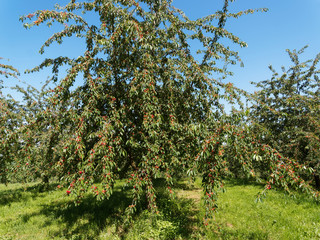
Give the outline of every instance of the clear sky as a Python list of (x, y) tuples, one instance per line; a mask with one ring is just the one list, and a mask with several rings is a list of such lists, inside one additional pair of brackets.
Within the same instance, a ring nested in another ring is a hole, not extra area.
[[(230, 11), (235, 12), (252, 8), (269, 8), (267, 13), (257, 13), (236, 19), (229, 19), (226, 25), (227, 29), (248, 43), (248, 48), (241, 49), (236, 48), (244, 62), (244, 68), (236, 67), (229, 68), (234, 72), (234, 76), (229, 79), (239, 87), (252, 92), (254, 88), (249, 82), (254, 81), (260, 81), (270, 78), (271, 73), (268, 69), (268, 65), (272, 64), (275, 68), (280, 70), (281, 65), (287, 66), (291, 64), (284, 49), (299, 49), (308, 44), (310, 46), (306, 51), (305, 55), (306, 59), (313, 58), (320, 50), (320, 0), (237, 0), (230, 4)], [(0, 0), (0, 56), (9, 60), (0, 62), (15, 66), (20, 72), (38, 65), (46, 58), (51, 58), (63, 55), (76, 57), (83, 52), (84, 46), (81, 41), (68, 40), (61, 45), (55, 44), (46, 49), (45, 54), (40, 55), (38, 51), (44, 42), (55, 32), (63, 28), (59, 25), (49, 28), (44, 25), (26, 30), (19, 21), (19, 16), (31, 13), (36, 10), (53, 9), (55, 3), (64, 4), (67, 0)], [(173, 5), (183, 10), (192, 19), (208, 15), (221, 8), (223, 4), (223, 0), (174, 0)], [(51, 71), (44, 71), (36, 74), (21, 75), (21, 79), (36, 87), (41, 86), (40, 82), (44, 82)], [(11, 78), (6, 84), (15, 84)]]

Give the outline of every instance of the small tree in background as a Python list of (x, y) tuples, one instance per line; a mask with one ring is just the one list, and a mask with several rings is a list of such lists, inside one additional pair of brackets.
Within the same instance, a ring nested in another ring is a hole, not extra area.
[[(1, 182), (7, 183), (8, 181), (15, 182), (24, 182), (36, 180), (40, 178), (47, 186), (50, 176), (57, 176), (57, 173), (52, 165), (57, 161), (54, 152), (54, 147), (58, 146), (61, 135), (52, 129), (52, 123), (56, 118), (57, 112), (51, 105), (49, 99), (52, 90), (46, 88), (51, 81), (47, 81), (40, 91), (30, 85), (25, 88), (20, 84), (10, 88), (15, 94), (20, 95), (22, 101), (17, 101), (10, 94), (6, 95), (1, 94), (0, 116), (1, 124), (0, 134), (1, 140), (1, 149), (0, 153), (1, 163), (0, 172)], [(19, 72), (11, 66), (1, 64), (1, 76), (8, 78), (15, 78), (21, 82), (18, 78)], [(64, 126), (64, 134), (67, 128), (66, 119), (62, 118), (66, 120), (60, 124)], [(43, 113), (49, 110), (49, 113), (45, 115)], [(64, 111), (60, 110), (60, 116)], [(2, 85), (3, 88), (7, 86)]]
[(68, 134), (68, 118), (63, 117), (66, 108), (62, 105), (57, 108), (51, 105), (50, 97), (52, 96), (52, 89), (48, 88), (49, 81), (39, 90), (29, 85), (26, 89), (19, 86), (14, 87), (15, 90), (22, 95), (22, 100), (21, 107), (24, 111), (24, 116), (23, 123), (16, 131), (19, 135), (23, 146), (19, 152), (20, 159), (14, 163), (16, 168), (22, 165), (28, 166), (24, 170), (21, 178), (25, 180), (32, 179), (32, 180), (41, 179), (44, 187), (48, 187), (49, 179), (58, 175), (55, 166), (60, 159), (60, 155), (57, 155), (56, 149), (59, 145), (62, 138)]
[(320, 91), (320, 83), (318, 75), (320, 72), (317, 67), (320, 57), (318, 54), (314, 60), (309, 60), (304, 62), (300, 62), (299, 55), (303, 53), (305, 48), (298, 51), (287, 51), (294, 65), (287, 70), (283, 67), (283, 73), (279, 74), (270, 66), (273, 73), (272, 78), (255, 84), (260, 90), (254, 94), (255, 102), (252, 108), (251, 117), (266, 130), (265, 135), (261, 136), (263, 141), (279, 151), (280, 153), (289, 158), (295, 159), (301, 164), (305, 164), (306, 167), (310, 168), (311, 174), (300, 174), (307, 181), (311, 180), (318, 190), (320, 187), (320, 181), (319, 177), (320, 171)]
[(19, 137), (15, 132), (17, 128), (21, 125), (22, 121), (22, 109), (19, 107), (17, 102), (9, 96), (7, 97), (3, 95), (2, 91), (3, 85), (3, 81), (2, 77), (7, 78), (17, 78), (19, 74), (19, 71), (10, 65), (0, 64), (0, 142), (1, 140), (0, 149), (0, 182), (4, 183), (8, 183), (8, 169), (17, 157), (16, 153), (19, 149)]

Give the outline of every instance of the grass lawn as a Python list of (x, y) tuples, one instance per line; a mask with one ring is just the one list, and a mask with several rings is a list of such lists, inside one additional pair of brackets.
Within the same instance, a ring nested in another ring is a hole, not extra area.
[(176, 189), (177, 195), (176, 200), (171, 200), (164, 194), (160, 194), (158, 198), (159, 212), (158, 216), (152, 216), (148, 211), (141, 208), (135, 217), (132, 225), (124, 229), (121, 224), (125, 207), (130, 204), (129, 190), (122, 191), (121, 184), (116, 187), (114, 195), (108, 201), (96, 202), (91, 196), (87, 196), (79, 206), (74, 206), (72, 198), (66, 196), (65, 189), (56, 190), (56, 185), (52, 184), (51, 189), (45, 192), (39, 192), (39, 186), (35, 184), (24, 185), (18, 184), (0, 185), (0, 240), (17, 239), (147, 239), (279, 239), (320, 239), (320, 205), (302, 195), (292, 198), (280, 191), (271, 190), (263, 203), (255, 203), (256, 194), (262, 189), (260, 185), (253, 183), (231, 180), (226, 183), (226, 192), (220, 194), (218, 211), (215, 216), (215, 221), (205, 228), (201, 222), (204, 215), (201, 198), (202, 194), (199, 182), (192, 186), (182, 181)]
[[(222, 239), (286, 239), (290, 240), (297, 239), (320, 239), (320, 205), (315, 203), (314, 201), (302, 195), (297, 194), (296, 198), (289, 197), (288, 195), (281, 191), (270, 190), (266, 199), (261, 203), (255, 202), (257, 192), (262, 189), (259, 185), (242, 183), (238, 181), (229, 181), (227, 185), (227, 192), (220, 195), (219, 202), (219, 210), (216, 216), (216, 221), (218, 225), (218, 236)], [(211, 239), (215, 239), (216, 235), (211, 235)]]

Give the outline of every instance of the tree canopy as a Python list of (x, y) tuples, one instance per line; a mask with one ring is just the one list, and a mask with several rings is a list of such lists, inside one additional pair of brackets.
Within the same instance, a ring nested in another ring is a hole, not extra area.
[[(230, 13), (228, 9), (229, 1), (225, 0), (222, 10), (202, 18), (191, 20), (169, 0), (101, 0), (77, 2), (73, 0), (64, 6), (57, 5), (55, 10), (43, 10), (21, 17), (26, 28), (34, 27), (45, 23), (49, 26), (55, 23), (61, 23), (65, 29), (52, 35), (39, 50), (42, 54), (53, 42), (62, 43), (64, 38), (73, 37), (83, 38), (87, 50), (80, 56), (74, 59), (64, 55), (54, 59), (45, 59), (40, 65), (29, 71), (31, 73), (51, 66), (53, 75), (51, 81), (56, 85), (34, 95), (30, 104), (24, 119), (15, 129), (21, 134), (18, 139), (19, 158), (5, 162), (1, 169), (8, 168), (25, 175), (41, 177), (45, 183), (52, 177), (68, 187), (66, 194), (75, 196), (78, 203), (86, 192), (92, 192), (100, 201), (112, 195), (115, 181), (123, 178), (132, 189), (132, 203), (127, 209), (128, 213), (134, 212), (141, 199), (146, 195), (148, 209), (157, 213), (156, 189), (153, 181), (163, 178), (170, 195), (175, 176), (201, 176), (204, 190), (204, 198), (207, 208), (207, 216), (215, 210), (218, 189), (223, 187), (223, 178), (237, 171), (243, 172), (246, 176), (260, 180), (266, 179), (265, 191), (271, 188), (272, 184), (285, 188), (300, 187), (315, 196), (320, 196), (307, 182), (298, 182), (297, 172), (304, 171), (303, 164), (283, 154), (281, 150), (265, 142), (266, 134), (253, 122), (248, 125), (249, 114), (239, 99), (247, 93), (224, 80), (231, 73), (226, 69), (229, 64), (242, 63), (238, 53), (225, 43), (223, 39), (245, 48), (246, 44), (224, 28), (226, 20), (265, 9)], [(241, 110), (225, 113), (222, 101), (239, 104)], [(99, 20), (91, 26), (85, 19), (85, 12), (94, 12)], [(193, 54), (191, 41), (198, 41), (201, 46), (197, 54)], [(62, 66), (67, 66), (67, 75), (60, 80), (58, 74)], [(1, 143), (11, 151), (12, 144), (6, 140)], [(77, 78), (83, 79), (83, 85), (74, 85)], [(263, 166), (268, 166), (263, 175), (258, 173)]]
[[(312, 173), (314, 176), (314, 183), (319, 190), (320, 186), (319, 171), (320, 161), (319, 144), (320, 96), (320, 82), (318, 76), (320, 72), (317, 66), (319, 61), (320, 55), (318, 55), (313, 59), (307, 61), (301, 62), (298, 56), (303, 53), (306, 47), (298, 51), (293, 51), (287, 50), (288, 54), (294, 65), (287, 70), (282, 66), (283, 73), (279, 74), (270, 66), (273, 74), (271, 79), (260, 82), (255, 85), (262, 89), (255, 93), (256, 101), (252, 108), (251, 115), (262, 126), (269, 131), (264, 137), (264, 141), (271, 145), (287, 157), (295, 159), (311, 168)], [(309, 176), (305, 179), (310, 180)]]

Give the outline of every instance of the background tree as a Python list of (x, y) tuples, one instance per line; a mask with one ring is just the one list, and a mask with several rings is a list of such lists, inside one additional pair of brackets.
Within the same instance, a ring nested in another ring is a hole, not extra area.
[[(17, 85), (11, 88), (15, 95), (19, 95), (22, 100), (20, 101), (15, 100), (10, 94), (6, 95), (1, 94), (1, 107), (0, 111), (1, 117), (1, 156), (1, 170), (0, 174), (2, 182), (15, 181), (23, 182), (36, 180), (41, 178), (43, 183), (47, 184), (49, 180), (49, 176), (57, 176), (52, 165), (56, 156), (54, 153), (54, 146), (58, 145), (59, 134), (52, 130), (52, 122), (57, 120), (57, 115), (60, 116), (64, 111), (60, 109), (60, 114), (57, 114), (57, 111), (53, 112), (54, 108), (50, 107), (49, 113), (44, 116), (42, 112), (46, 112), (51, 104), (49, 97), (51, 93), (51, 89), (46, 89), (50, 81), (47, 82), (40, 91), (28, 84), (26, 88), (21, 85)], [(18, 78), (19, 72), (11, 66), (2, 64), (1, 76), (7, 78), (12, 77), (17, 79), (22, 83)], [(66, 118), (63, 123), (66, 131), (67, 127)], [(3, 85), (0, 87), (7, 87)]]
[(15, 90), (22, 95), (22, 100), (21, 107), (25, 113), (23, 117), (23, 124), (15, 130), (19, 134), (22, 147), (19, 153), (19, 160), (14, 164), (17, 166), (25, 165), (28, 167), (24, 171), (22, 178), (24, 181), (32, 179), (32, 180), (41, 179), (46, 188), (50, 178), (51, 177), (56, 177), (58, 173), (57, 172), (55, 166), (60, 159), (60, 156), (56, 150), (59, 145), (61, 139), (68, 134), (68, 118), (64, 117), (65, 108), (62, 104), (59, 109), (54, 106), (51, 106), (50, 98), (52, 94), (52, 90), (47, 85), (51, 82), (48, 80), (39, 91), (37, 89), (29, 85), (25, 88), (18, 86), (14, 87)]
[[(303, 62), (300, 61), (299, 56), (305, 49), (306, 47), (298, 51), (287, 51), (294, 65), (287, 70), (282, 66), (282, 74), (277, 73), (270, 65), (273, 74), (272, 78), (255, 84), (260, 90), (254, 94), (255, 99), (255, 103), (252, 107), (251, 117), (267, 130), (263, 137), (263, 141), (276, 149), (282, 154), (287, 157), (298, 160), (298, 162), (304, 164), (311, 169), (313, 177), (313, 183), (319, 190), (320, 186), (319, 172), (320, 168), (320, 144), (319, 140), (320, 108), (320, 82), (318, 77), (319, 71), (317, 67), (319, 61), (320, 55), (317, 55), (314, 60), (310, 60)], [(310, 174), (306, 175), (300, 175), (306, 180), (310, 180)]]
[(7, 183), (8, 179), (8, 169), (17, 157), (14, 153), (19, 150), (18, 137), (15, 133), (16, 128), (22, 123), (21, 112), (22, 108), (19, 108), (18, 104), (14, 99), (9, 96), (4, 96), (2, 90), (4, 87), (4, 78), (17, 78), (19, 74), (19, 71), (10, 65), (4, 64), (0, 64), (0, 142), (1, 140), (0, 149), (0, 182)]

